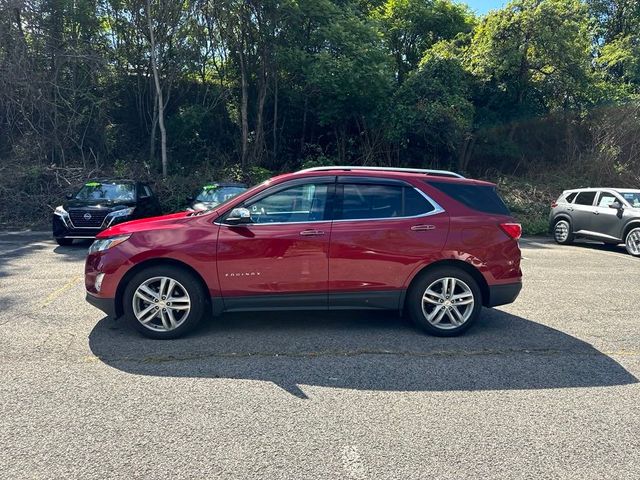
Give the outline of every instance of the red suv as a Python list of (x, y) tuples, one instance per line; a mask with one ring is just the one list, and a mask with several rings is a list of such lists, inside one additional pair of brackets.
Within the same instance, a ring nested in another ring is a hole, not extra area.
[(99, 234), (86, 259), (85, 280), (88, 301), (111, 316), (123, 316), (136, 330), (152, 338), (175, 338), (194, 328), (206, 313), (218, 314), (224, 311), (376, 309), (406, 310), (415, 323), (431, 334), (449, 337), (465, 331), (478, 318), (482, 306), (490, 307), (513, 302), (521, 290), (520, 250), (518, 243), (521, 231), (491, 183), (466, 179), (457, 174), (445, 171), (360, 167), (321, 167), (275, 177), (206, 212), (181, 213), (119, 224)]

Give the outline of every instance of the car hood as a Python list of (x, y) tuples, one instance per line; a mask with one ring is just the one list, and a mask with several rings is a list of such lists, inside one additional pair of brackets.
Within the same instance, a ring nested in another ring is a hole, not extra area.
[(193, 212), (185, 211), (156, 217), (145, 218), (122, 223), (109, 228), (98, 234), (97, 238), (103, 238), (134, 233), (144, 231), (167, 229), (181, 228), (193, 218), (197, 218), (192, 216)]
[(72, 199), (67, 201), (64, 205), (65, 210), (80, 208), (101, 209), (116, 210), (137, 205), (134, 201), (120, 201), (98, 200), (82, 200)]

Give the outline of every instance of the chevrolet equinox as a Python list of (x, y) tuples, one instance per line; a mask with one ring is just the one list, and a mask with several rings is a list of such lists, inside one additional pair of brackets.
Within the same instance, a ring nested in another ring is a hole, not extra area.
[(275, 177), (207, 211), (181, 213), (119, 224), (100, 233), (90, 248), (85, 267), (86, 300), (112, 317), (123, 316), (131, 326), (150, 338), (176, 338), (193, 329), (207, 313), (217, 315), (224, 311), (378, 309), (405, 310), (416, 324), (430, 334), (449, 337), (464, 332), (477, 320), (483, 306), (490, 307), (514, 302), (521, 289), (520, 251), (518, 241), (522, 231), (490, 183), (468, 179), (450, 171), (337, 166), (313, 168)]

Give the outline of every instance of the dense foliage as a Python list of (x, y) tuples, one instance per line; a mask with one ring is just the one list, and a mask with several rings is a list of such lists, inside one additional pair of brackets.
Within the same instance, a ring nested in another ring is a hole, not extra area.
[[(536, 174), (545, 169), (568, 169), (587, 182), (639, 182), (640, 0), (513, 0), (504, 7), (479, 18), (464, 5), (443, 0), (1, 0), (0, 15), (0, 177), (21, 169), (30, 181), (70, 176), (76, 167), (85, 177), (99, 171), (165, 177), (201, 177), (238, 164), (237, 177), (327, 163), (425, 166), (451, 168), (483, 176)], [(1, 180), (0, 199), (8, 184)]]

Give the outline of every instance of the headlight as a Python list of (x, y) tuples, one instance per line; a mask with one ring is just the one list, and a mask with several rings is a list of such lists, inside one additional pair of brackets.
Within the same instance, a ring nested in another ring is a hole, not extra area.
[(114, 211), (108, 214), (108, 217), (112, 218), (116, 218), (128, 216), (132, 214), (135, 209), (135, 207), (129, 207), (131, 208), (126, 208)]
[(118, 245), (124, 242), (130, 238), (130, 235), (122, 235), (103, 239), (98, 239), (93, 242), (89, 249), (89, 254), (98, 252), (106, 250)]
[(54, 214), (62, 217), (66, 217), (68, 216), (68, 212), (62, 207), (64, 206), (57, 206), (54, 211)]

